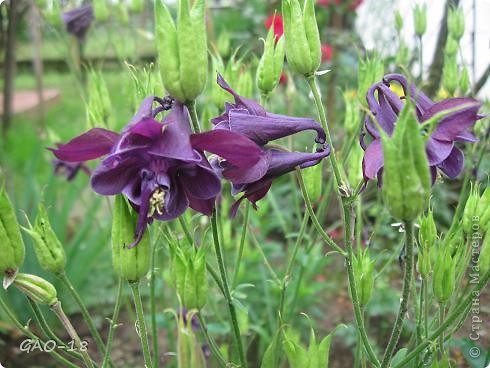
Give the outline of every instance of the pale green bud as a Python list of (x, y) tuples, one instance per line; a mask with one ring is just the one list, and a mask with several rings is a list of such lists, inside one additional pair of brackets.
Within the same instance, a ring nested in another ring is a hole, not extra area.
[(220, 32), (220, 33), (217, 40), (217, 50), (219, 54), (221, 57), (226, 59), (230, 54), (231, 50), (231, 42), (229, 32), (225, 29)]
[[(99, 22), (104, 22), (109, 18), (109, 14), (108, 1), (106, 0), (93, 0), (92, 4), (93, 6), (94, 13), (95, 19)], [(55, 0), (53, 1), (57, 1), (59, 0)]]
[(447, 23), (449, 35), (459, 41), (464, 34), (465, 30), (465, 22), (463, 10), (460, 8), (450, 8), (448, 14), (448, 18)]
[(364, 250), (366, 251), (362, 251), (356, 256), (354, 256), (353, 264), (353, 268), (358, 292), (359, 300), (361, 307), (365, 307), (371, 298), (374, 285), (374, 271), (375, 261), (371, 260), (368, 249)]
[(34, 275), (28, 274), (19, 273), (17, 274), (13, 283), (19, 290), (35, 302), (41, 304), (49, 305), (49, 306), (53, 305), (58, 302), (57, 296), (57, 292), (53, 285), (49, 282), (40, 277)]
[(403, 24), (404, 24), (402, 15), (401, 14), (399, 10), (398, 9), (395, 13), (395, 27), (398, 33), (400, 33), (403, 28)]
[(382, 59), (378, 55), (373, 55), (371, 59), (368, 55), (364, 60), (360, 60), (358, 71), (358, 90), (357, 92), (359, 100), (367, 107), (367, 103), (365, 97), (370, 86), (376, 82), (382, 79), (384, 75), (384, 67)]
[(480, 201), (479, 189), (479, 185), (473, 185), (472, 183), (469, 196), (466, 203), (463, 213), (463, 217), (462, 222), (463, 231), (468, 235), (472, 234), (474, 231), (473, 227), (476, 223), (477, 227), (479, 223), (478, 210), (478, 205)]
[(276, 42), (274, 35), (273, 27), (272, 26), (268, 33), (267, 38), (264, 44), (264, 51), (258, 65), (256, 76), (256, 84), (261, 93), (266, 96), (274, 90), (278, 85), (283, 68), (284, 62), (285, 50), (284, 37), (282, 37)]
[(456, 57), (456, 55), (446, 55), (444, 64), (443, 69), (443, 76), (442, 81), (443, 87), (447, 90), (450, 95), (453, 95), (457, 88), (459, 79), (458, 68)]
[(471, 87), (470, 82), (470, 78), (468, 69), (465, 65), (462, 70), (461, 75), (459, 81), (459, 89), (460, 93), (464, 95), (468, 93)]
[(451, 37), (448, 37), (445, 47), (445, 51), (446, 55), (451, 56), (452, 56), (456, 55), (459, 47), (459, 45), (458, 41)]
[(413, 11), (414, 23), (415, 32), (418, 37), (422, 37), (425, 33), (427, 29), (427, 8), (426, 4), (421, 5), (417, 4), (414, 9)]
[(446, 303), (451, 297), (454, 291), (455, 285), (455, 265), (449, 249), (441, 246), (437, 252), (434, 269), (433, 282), (433, 290), (438, 302), (442, 304)]

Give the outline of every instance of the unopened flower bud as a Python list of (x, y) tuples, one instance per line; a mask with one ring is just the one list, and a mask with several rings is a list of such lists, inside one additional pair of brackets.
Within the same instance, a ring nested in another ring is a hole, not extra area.
[(459, 45), (458, 41), (451, 37), (448, 37), (447, 41), (446, 42), (445, 51), (446, 55), (448, 55), (452, 56), (456, 55), (458, 51)]
[(363, 178), (362, 171), (362, 163), (364, 154), (364, 150), (360, 147), (362, 146), (356, 144), (352, 148), (347, 161), (348, 180), (352, 188), (355, 188), (362, 179)]
[(315, 203), (319, 200), (322, 192), (322, 182), (323, 182), (322, 178), (323, 160), (319, 164), (303, 169), (302, 173), (306, 189), (308, 194), (311, 201)]
[(457, 88), (459, 79), (458, 76), (458, 66), (457, 64), (456, 55), (446, 55), (444, 64), (443, 69), (443, 78), (442, 82), (443, 86), (452, 97)]
[(487, 186), (482, 195), (477, 206), (477, 215), (479, 219), (480, 230), (484, 233), (490, 232), (490, 187), (487, 182)]
[(257, 87), (263, 95), (267, 95), (275, 89), (279, 82), (283, 68), (284, 62), (285, 50), (284, 37), (281, 37), (276, 43), (273, 27), (270, 27), (267, 38), (264, 44), (264, 50), (257, 69), (256, 78)]
[(419, 249), (417, 261), (417, 267), (418, 271), (423, 279), (427, 280), (429, 276), (432, 269), (431, 251), (430, 250), (427, 246), (421, 246)]
[(482, 277), (487, 274), (490, 270), (490, 232), (489, 234), (488, 232), (483, 241), (480, 252), (478, 264), (480, 277)]
[(136, 214), (132, 212), (132, 210), (126, 200), (122, 195), (117, 195), (115, 198), (112, 228), (112, 250), (113, 266), (116, 273), (121, 278), (130, 282), (137, 282), (147, 274), (150, 268), (150, 242), (148, 232), (145, 232), (140, 242), (132, 248), (128, 249), (128, 246), (134, 243), (137, 218)]
[(366, 251), (362, 251), (356, 256), (354, 256), (353, 264), (353, 268), (357, 287), (359, 294), (359, 302), (362, 307), (366, 306), (371, 298), (374, 285), (374, 269), (375, 261), (371, 259), (369, 253), (368, 249), (364, 250)]
[(129, 23), (129, 15), (127, 5), (125, 1), (119, 1), (116, 5), (116, 12), (117, 18), (122, 25), (128, 25)]
[(400, 42), (396, 55), (396, 64), (398, 65), (402, 65), (404, 66), (408, 64), (411, 56), (409, 47), (407, 45), (403, 40), (400, 40)]
[(246, 69), (239, 75), (237, 85), (237, 93), (242, 96), (249, 98), (252, 98), (254, 93), (253, 92), (253, 85), (254, 85), (252, 76), (249, 69)]
[(346, 131), (346, 135), (351, 136), (358, 134), (359, 128), (359, 121), (360, 119), (357, 106), (358, 100), (357, 92), (355, 90), (345, 91), (344, 94), (345, 111), (344, 116), (344, 127)]
[(448, 301), (454, 292), (455, 284), (455, 265), (449, 249), (441, 246), (437, 251), (434, 269), (433, 282), (433, 290), (437, 300), (441, 305)]
[(371, 59), (368, 55), (363, 61), (361, 58), (358, 68), (358, 87), (357, 94), (361, 103), (367, 107), (367, 103), (364, 97), (367, 93), (368, 89), (377, 81), (381, 80), (384, 75), (384, 67), (382, 59), (378, 55), (374, 55)]
[(450, 8), (448, 14), (448, 18), (447, 22), (448, 30), (449, 35), (459, 41), (463, 37), (465, 30), (465, 22), (463, 10), (460, 8)]
[(421, 216), (419, 220), (420, 229), (419, 232), (419, 243), (430, 248), (436, 244), (437, 238), (437, 230), (433, 215), (433, 211), (430, 207), (426, 215)]
[(66, 264), (66, 257), (64, 249), (62, 245), (51, 226), (46, 209), (43, 204), (40, 204), (38, 208), (38, 213), (33, 227), (30, 223), (28, 229), (23, 227), (23, 230), (31, 236), (33, 240), (34, 249), (39, 263), (43, 269), (55, 274), (61, 274), (64, 272)]
[(459, 79), (459, 90), (462, 95), (467, 94), (470, 89), (470, 78), (468, 69), (465, 65), (462, 70), (461, 75)]
[(413, 11), (414, 23), (415, 32), (418, 37), (422, 37), (425, 33), (427, 29), (427, 8), (426, 4), (421, 5), (417, 4), (414, 9)]
[(230, 36), (229, 32), (225, 29), (220, 32), (220, 33), (217, 40), (217, 50), (219, 54), (221, 57), (226, 59), (230, 55), (231, 49), (231, 43)]
[(112, 110), (110, 95), (106, 83), (101, 71), (98, 71), (93, 69), (89, 69), (88, 76), (88, 84), (87, 88), (88, 92), (88, 100), (86, 108), (87, 112), (87, 124), (89, 129), (102, 126), (108, 127), (108, 123)]
[(34, 275), (28, 274), (19, 273), (15, 278), (14, 285), (23, 293), (35, 302), (41, 304), (49, 305), (50, 306), (58, 302), (57, 296), (57, 292), (54, 286), (49, 282), (40, 277)]
[(385, 163), (383, 175), (383, 196), (387, 207), (392, 216), (403, 221), (414, 221), (426, 207), (430, 196), (431, 183), (428, 160), (425, 149), (425, 144), (419, 130), (419, 125), (415, 116), (413, 104), (407, 101), (401, 112), (395, 127), (392, 137), (390, 137), (380, 129), (382, 133), (382, 140)]
[(186, 311), (185, 315), (181, 314), (177, 316), (178, 320), (178, 325), (179, 327), (177, 333), (178, 336), (177, 341), (177, 355), (178, 367), (206, 368), (207, 364), (202, 349), (202, 347), (197, 338), (194, 329), (194, 323), (195, 319), (194, 314), (195, 311)]
[(403, 28), (403, 24), (404, 24), (402, 15), (401, 14), (399, 10), (398, 9), (395, 13), (395, 27), (398, 33), (400, 33)]
[(176, 25), (167, 7), (162, 0), (157, 0), (155, 4), (155, 20), (157, 47), (162, 80), (165, 88), (172, 97), (183, 103), (195, 100), (203, 91), (206, 83), (208, 68), (208, 56), (205, 21), (205, 0), (196, 0), (191, 10), (188, 0), (179, 0), (179, 7)]
[(463, 231), (468, 235), (473, 233), (473, 225), (479, 223), (478, 212), (478, 207), (480, 200), (479, 189), (479, 185), (472, 185), (469, 196), (466, 203), (463, 213), (462, 223)]
[(314, 74), (321, 64), (321, 44), (317, 25), (313, 0), (306, 0), (302, 10), (298, 0), (282, 0), (282, 10), (284, 21), (284, 27), (285, 47), (287, 59), (290, 66), (295, 72), (306, 76)]
[(0, 191), (0, 275), (5, 276), (4, 287), (8, 287), (12, 278), (24, 261), (25, 253), (25, 247), (22, 239), (18, 222), (10, 200), (3, 184), (1, 184)]
[(93, 4), (94, 13), (95, 19), (99, 22), (105, 22), (109, 17), (109, 13), (108, 2), (105, 0), (93, 0), (92, 4)]

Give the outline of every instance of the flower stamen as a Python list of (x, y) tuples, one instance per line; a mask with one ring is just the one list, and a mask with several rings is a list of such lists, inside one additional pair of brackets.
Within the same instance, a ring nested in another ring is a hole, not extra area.
[(152, 217), (155, 213), (155, 212), (160, 215), (164, 215), (163, 214), (165, 203), (165, 198), (166, 192), (160, 187), (159, 186), (152, 194), (149, 200), (149, 204), (150, 206), (148, 214), (148, 217)]

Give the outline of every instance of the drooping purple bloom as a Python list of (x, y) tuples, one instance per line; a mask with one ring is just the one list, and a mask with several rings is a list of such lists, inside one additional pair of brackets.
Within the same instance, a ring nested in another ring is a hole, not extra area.
[(91, 24), (94, 19), (94, 15), (93, 8), (91, 4), (83, 6), (74, 9), (67, 12), (63, 13), (62, 17), (66, 28), (69, 33), (78, 38), (78, 40), (83, 41), (88, 30)]
[[(456, 178), (464, 168), (464, 156), (462, 151), (456, 146), (455, 142), (477, 142), (476, 137), (469, 131), (477, 121), (483, 117), (477, 113), (482, 104), (471, 98), (452, 98), (438, 102), (434, 102), (422, 92), (417, 89), (414, 84), (409, 84), (404, 76), (397, 74), (389, 74), (384, 77), (382, 82), (375, 83), (368, 91), (366, 99), (370, 110), (376, 118), (379, 125), (388, 135), (392, 134), (399, 114), (404, 104), (403, 100), (408, 96), (414, 101), (418, 122), (423, 123), (439, 112), (454, 108), (458, 110), (447, 115), (439, 121), (427, 139), (426, 150), (433, 181), (435, 181), (438, 168), (450, 178)], [(363, 161), (363, 174), (366, 181), (378, 178), (378, 184), (381, 185), (381, 178), (384, 162), (381, 138), (377, 126), (368, 115), (364, 124), (364, 130), (361, 136), (361, 145), (365, 151)], [(390, 83), (397, 82), (402, 86), (405, 96), (400, 97), (390, 89)], [(365, 142), (366, 133), (374, 139), (368, 146)]]
[[(293, 170), (297, 167), (304, 168), (318, 164), (321, 160), (329, 155), (330, 147), (325, 144), (326, 134), (319, 124), (312, 119), (304, 118), (299, 118), (269, 113), (262, 106), (256, 102), (238, 95), (225, 81), (219, 73), (217, 80), (220, 87), (232, 94), (235, 100), (234, 104), (229, 103), (225, 104), (225, 113), (211, 120), (215, 126), (213, 131), (192, 138), (193, 145), (204, 150), (208, 150), (209, 140), (206, 135), (217, 137), (230, 131), (242, 134), (256, 143), (262, 152), (260, 159), (246, 170), (238, 167), (228, 160), (221, 157), (216, 157), (211, 160), (211, 164), (221, 176), (233, 183), (232, 192), (233, 196), (243, 191), (243, 196), (234, 203), (231, 213), (232, 217), (236, 212), (240, 203), (245, 199), (249, 200), (256, 209), (256, 202), (264, 197), (269, 190), (274, 179)], [(312, 130), (316, 132), (316, 142), (322, 145), (316, 153), (292, 152), (287, 152), (267, 146), (270, 141), (289, 136), (306, 130)]]
[(67, 181), (73, 181), (78, 173), (81, 171), (86, 173), (87, 175), (91, 176), (91, 171), (88, 167), (84, 162), (69, 162), (57, 159), (52, 160), (54, 175), (64, 175)]
[[(220, 180), (207, 160), (200, 147), (193, 147), (191, 138), (201, 134), (192, 134), (186, 107), (179, 102), (175, 102), (162, 122), (155, 120), (157, 115), (170, 107), (167, 99), (162, 99), (153, 96), (145, 99), (136, 114), (120, 134), (105, 129), (95, 128), (52, 150), (57, 158), (66, 161), (82, 162), (106, 156), (92, 174), (91, 184), (95, 192), (102, 195), (115, 195), (121, 193), (127, 197), (133, 207), (139, 214), (134, 245), (138, 243), (148, 225), (155, 219), (164, 221), (177, 218), (189, 207), (205, 215), (211, 215), (217, 197), (221, 188)], [(213, 145), (213, 138), (209, 141), (206, 149), (227, 159), (239, 168), (246, 169), (256, 163), (260, 158), (262, 153), (255, 143), (242, 135), (228, 131), (223, 137), (223, 141)], [(155, 101), (159, 106), (153, 108)]]

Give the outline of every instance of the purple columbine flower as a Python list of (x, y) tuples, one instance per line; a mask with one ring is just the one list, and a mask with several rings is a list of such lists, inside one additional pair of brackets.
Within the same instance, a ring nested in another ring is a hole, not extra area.
[[(448, 99), (438, 102), (434, 102), (422, 92), (417, 89), (414, 84), (409, 84), (404, 76), (397, 74), (388, 74), (379, 82), (371, 86), (367, 94), (367, 100), (369, 108), (381, 127), (388, 135), (392, 134), (399, 114), (403, 106), (403, 100), (408, 94), (416, 106), (417, 118), (421, 124), (438, 113), (450, 109), (461, 107), (461, 109), (449, 114), (440, 120), (427, 139), (426, 150), (433, 181), (435, 181), (438, 168), (450, 178), (456, 178), (464, 168), (464, 156), (462, 151), (456, 146), (454, 142), (477, 142), (476, 137), (469, 131), (482, 116), (477, 113), (482, 104), (471, 98), (456, 98)], [(361, 135), (361, 145), (365, 151), (363, 161), (363, 174), (366, 181), (378, 178), (378, 184), (381, 185), (381, 178), (384, 161), (380, 134), (376, 125), (368, 115), (364, 124), (364, 130)], [(398, 82), (402, 86), (405, 96), (400, 97), (389, 88), (392, 81)], [(366, 133), (374, 139), (368, 146), (365, 142)]]
[[(227, 132), (236, 132), (252, 140), (261, 149), (261, 157), (254, 165), (245, 170), (235, 165), (222, 157), (215, 157), (210, 160), (211, 164), (222, 177), (232, 182), (232, 194), (245, 193), (232, 205), (231, 216), (235, 215), (240, 204), (245, 199), (249, 200), (256, 209), (256, 202), (264, 197), (269, 190), (274, 179), (293, 170), (297, 167), (304, 168), (318, 164), (321, 160), (329, 155), (330, 147), (325, 144), (326, 134), (319, 124), (312, 119), (304, 118), (299, 118), (269, 113), (262, 106), (256, 102), (238, 95), (218, 73), (217, 83), (225, 90), (234, 96), (235, 103), (225, 103), (225, 113), (211, 120), (215, 126), (213, 131), (192, 138), (193, 145), (209, 152), (206, 134), (211, 134), (215, 136), (223, 135)], [(271, 141), (288, 136), (306, 130), (315, 130), (317, 135), (315, 142), (322, 144), (320, 149), (315, 153), (293, 152), (287, 152), (266, 145)]]
[[(52, 150), (58, 159), (70, 162), (81, 162), (106, 156), (92, 174), (91, 184), (95, 192), (102, 195), (124, 194), (139, 214), (133, 246), (139, 242), (147, 226), (155, 219), (164, 221), (177, 218), (189, 207), (205, 215), (211, 215), (216, 199), (221, 189), (220, 179), (209, 164), (200, 147), (193, 147), (192, 137), (200, 138), (201, 134), (192, 134), (186, 107), (179, 102), (169, 103), (169, 99), (162, 99), (153, 96), (145, 99), (141, 105), (139, 110), (120, 134), (105, 129), (95, 128)], [(239, 168), (246, 170), (260, 159), (262, 153), (255, 143), (242, 135), (228, 131), (218, 138), (223, 140), (218, 142), (216, 136), (204, 133), (208, 151), (225, 158)], [(171, 107), (171, 112), (160, 122), (155, 120), (158, 114)], [(155, 101), (159, 106), (153, 108)]]
[(62, 17), (67, 31), (81, 41), (84, 41), (87, 32), (91, 24), (94, 19), (94, 15), (93, 8), (91, 4), (79, 7), (67, 12), (63, 13)]

